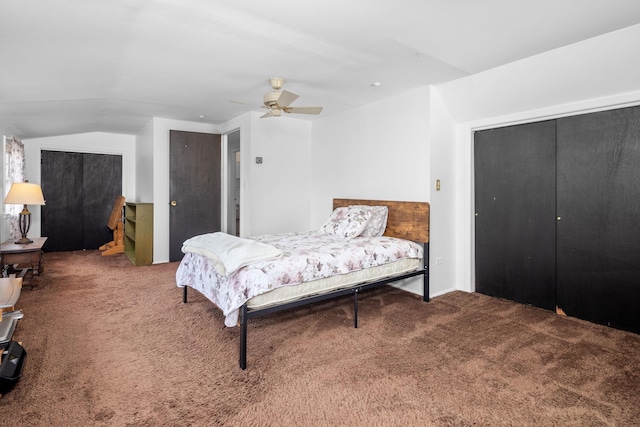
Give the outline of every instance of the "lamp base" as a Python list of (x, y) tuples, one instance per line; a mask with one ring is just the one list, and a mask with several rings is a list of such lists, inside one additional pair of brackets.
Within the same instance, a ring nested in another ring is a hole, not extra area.
[(27, 238), (27, 234), (29, 230), (30, 226), (31, 213), (27, 210), (27, 205), (25, 204), (22, 210), (19, 215), (19, 229), (21, 234), (21, 238), (15, 241), (16, 244), (23, 244), (32, 243), (33, 241)]

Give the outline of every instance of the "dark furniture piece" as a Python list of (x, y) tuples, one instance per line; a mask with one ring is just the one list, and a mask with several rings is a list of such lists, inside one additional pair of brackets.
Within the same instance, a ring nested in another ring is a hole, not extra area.
[(32, 243), (24, 244), (15, 244), (14, 240), (5, 241), (0, 248), (0, 263), (3, 267), (3, 276), (6, 276), (13, 270), (20, 273), (16, 274), (23, 279), (23, 285), (30, 285), (32, 289), (36, 287), (39, 275), (43, 272), (42, 254), (43, 254), (42, 248), (48, 237), (40, 237), (34, 238)]

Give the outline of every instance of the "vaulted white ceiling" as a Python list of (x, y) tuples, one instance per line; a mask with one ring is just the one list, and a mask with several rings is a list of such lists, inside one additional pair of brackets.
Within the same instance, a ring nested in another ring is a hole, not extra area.
[[(285, 88), (301, 96), (292, 106), (324, 106), (320, 118), (422, 86), (445, 82), (640, 23), (640, 1), (636, 0), (398, 0), (392, 1), (344, 0), (303, 1), (287, 0), (20, 0), (1, 2), (0, 71), (0, 130), (24, 139), (96, 131), (135, 134), (153, 117), (221, 124), (250, 110), (260, 111), (263, 93), (270, 91), (269, 77), (285, 77)], [(308, 120), (317, 116), (294, 115)]]

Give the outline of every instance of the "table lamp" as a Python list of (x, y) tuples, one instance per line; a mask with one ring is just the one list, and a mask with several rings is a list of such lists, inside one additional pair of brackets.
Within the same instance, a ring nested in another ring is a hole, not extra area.
[(21, 238), (15, 241), (16, 244), (22, 244), (31, 243), (34, 242), (26, 237), (29, 230), (30, 226), (31, 213), (27, 209), (27, 204), (38, 205), (45, 205), (45, 201), (43, 195), (40, 185), (27, 182), (15, 182), (12, 185), (4, 201), (4, 204), (23, 204), (23, 209), (19, 215), (19, 227), (21, 234)]

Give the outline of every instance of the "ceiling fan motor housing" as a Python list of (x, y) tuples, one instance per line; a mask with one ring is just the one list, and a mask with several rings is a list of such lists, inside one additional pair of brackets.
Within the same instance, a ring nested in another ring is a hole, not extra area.
[(318, 114), (322, 111), (322, 107), (291, 107), (290, 104), (294, 102), (298, 97), (298, 95), (287, 90), (281, 90), (285, 79), (279, 78), (272, 78), (269, 80), (274, 91), (265, 93), (263, 97), (263, 102), (265, 107), (271, 111), (260, 117), (278, 117), (282, 116), (282, 112), (288, 113), (309, 114)]
[(263, 100), (264, 104), (269, 107), (276, 105), (279, 98), (281, 94), (280, 92), (269, 92), (264, 95)]

